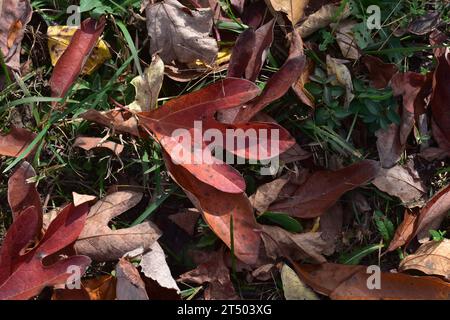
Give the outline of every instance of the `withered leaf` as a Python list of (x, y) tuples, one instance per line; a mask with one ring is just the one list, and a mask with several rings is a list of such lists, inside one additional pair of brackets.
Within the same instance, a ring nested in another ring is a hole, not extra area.
[(117, 300), (149, 300), (145, 287), (145, 284), (140, 275), (139, 272), (133, 264), (127, 260), (121, 257), (116, 267), (117, 283), (116, 288), (116, 292)]

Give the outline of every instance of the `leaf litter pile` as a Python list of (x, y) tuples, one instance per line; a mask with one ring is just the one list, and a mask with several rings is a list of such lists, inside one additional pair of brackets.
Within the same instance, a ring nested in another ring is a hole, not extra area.
[[(210, 299), (450, 299), (450, 174), (450, 94), (449, 3), (445, 1), (232, 0), (96, 1), (0, 0), (0, 132), (1, 205), (0, 216), (0, 299), (105, 300)], [(172, 133), (180, 128), (194, 135), (216, 132), (221, 137), (199, 143), (182, 141)], [(228, 143), (229, 131), (234, 141), (250, 130), (257, 132), (239, 149)], [(70, 5), (79, 5), (79, 25), (73, 25), (78, 16), (67, 14)], [(274, 170), (267, 167), (272, 159), (280, 161)], [(189, 161), (180, 161), (180, 148)]]

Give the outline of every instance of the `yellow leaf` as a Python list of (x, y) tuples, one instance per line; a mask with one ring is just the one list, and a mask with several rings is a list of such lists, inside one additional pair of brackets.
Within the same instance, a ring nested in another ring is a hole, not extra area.
[(319, 300), (317, 294), (304, 284), (294, 271), (288, 265), (284, 264), (281, 270), (281, 278), (283, 286), (284, 295), (286, 300)]
[[(72, 38), (78, 28), (69, 26), (49, 26), (47, 31), (48, 41), (48, 46), (50, 54), (51, 60), (52, 65), (55, 66), (57, 62), (62, 55), (66, 49)], [(91, 74), (102, 64), (107, 60), (111, 58), (110, 52), (105, 41), (99, 40), (97, 44), (94, 48), (87, 61), (82, 71), (82, 74)]]

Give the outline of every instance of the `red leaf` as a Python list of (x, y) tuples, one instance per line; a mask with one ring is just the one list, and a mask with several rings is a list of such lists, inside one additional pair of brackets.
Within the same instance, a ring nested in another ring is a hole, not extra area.
[[(37, 175), (32, 166), (27, 162), (23, 162), (20, 166), (8, 180), (8, 202), (11, 208), (13, 214), (13, 218), (16, 219), (20, 213), (28, 207), (33, 206), (41, 213), (42, 209), (39, 192), (36, 189), (36, 183), (28, 183), (26, 180)], [(42, 225), (42, 215), (39, 216), (40, 225)]]
[(202, 182), (197, 179), (183, 167), (175, 165), (165, 153), (165, 162), (168, 170), (173, 178), (184, 190), (192, 202), (202, 214), (205, 220), (217, 236), (230, 248), (231, 246), (231, 227), (230, 223), (232, 215), (233, 221), (233, 232), (234, 252), (237, 258), (246, 263), (251, 264), (255, 263), (258, 257), (260, 243), (261, 239), (258, 231), (260, 228), (256, 222), (250, 202), (245, 194), (224, 193)]
[(344, 193), (371, 181), (377, 175), (379, 168), (378, 162), (370, 160), (364, 160), (339, 170), (333, 171), (318, 171), (314, 173), (301, 185), (298, 188), (291, 197), (274, 203), (269, 208), (270, 211), (285, 212), (293, 216), (304, 218), (313, 218), (321, 215), (334, 205)]
[(106, 21), (104, 17), (102, 17), (99, 22), (90, 18), (83, 21), (80, 29), (76, 31), (70, 42), (70, 43), (58, 61), (53, 71), (50, 82), (52, 97), (64, 97), (70, 87), (80, 74), (88, 58), (104, 29)]
[(73, 243), (77, 238), (84, 225), (89, 207), (85, 204), (78, 207), (71, 205), (66, 206), (50, 225), (42, 239), (36, 247), (26, 253), (20, 251), (25, 251), (26, 247), (36, 234), (40, 213), (35, 207), (30, 207), (20, 214), (7, 233), (0, 252), (0, 300), (21, 299), (27, 299), (36, 295), (45, 287), (60, 284), (64, 284), (71, 275), (69, 267), (78, 266), (82, 275), (90, 262), (90, 258), (83, 256), (72, 256), (50, 265), (45, 265), (43, 259), (59, 251)]
[[(36, 134), (26, 129), (12, 127), (10, 133), (4, 135), (0, 135), (0, 155), (8, 156), (13, 157), (17, 157), (29, 146), (36, 136)], [(25, 155), (26, 157), (29, 153)]]
[(388, 84), (394, 74), (398, 73), (398, 69), (395, 64), (384, 63), (381, 59), (371, 56), (363, 56), (362, 60), (369, 72), (368, 74), (371, 84), (374, 88), (381, 89), (385, 88)]
[(246, 68), (252, 56), (255, 52), (255, 32), (251, 27), (240, 34), (236, 41), (232, 51), (231, 58), (229, 63), (227, 77), (231, 77), (240, 78), (245, 75)]

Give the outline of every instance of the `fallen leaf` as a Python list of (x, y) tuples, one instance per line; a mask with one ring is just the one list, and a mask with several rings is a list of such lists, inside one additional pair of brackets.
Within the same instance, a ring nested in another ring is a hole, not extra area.
[(145, 287), (145, 284), (140, 275), (139, 272), (133, 264), (127, 260), (121, 257), (116, 267), (116, 273), (117, 279), (116, 292), (117, 300), (149, 300)]
[(116, 300), (116, 278), (110, 275), (105, 275), (94, 278), (82, 280), (80, 289), (70, 289), (66, 288), (62, 289), (54, 289), (53, 294), (51, 300)]
[(106, 141), (105, 142), (103, 138), (91, 137), (77, 137), (73, 145), (75, 147), (79, 147), (83, 149), (88, 151), (95, 148), (104, 148), (108, 149), (114, 153), (115, 153), (118, 157), (123, 150), (124, 148), (123, 144), (119, 144), (111, 141)]
[(99, 22), (90, 18), (83, 21), (80, 29), (77, 30), (73, 36), (72, 40), (56, 64), (49, 82), (51, 89), (52, 97), (64, 97), (76, 79), (77, 79), (86, 63), (87, 59), (92, 51), (104, 29), (106, 21), (104, 17)]
[(137, 119), (135, 117), (131, 112), (127, 111), (117, 110), (103, 111), (103, 112), (91, 109), (80, 115), (81, 118), (88, 121), (94, 122), (103, 126), (122, 132), (128, 133), (134, 136), (138, 137), (140, 136)]
[(31, 18), (33, 10), (29, 0), (2, 0), (0, 8), (0, 48), (5, 64), (12, 69), (17, 71), (20, 70), (20, 61), (21, 43), (24, 35), (25, 29)]
[[(75, 33), (78, 29), (78, 27), (66, 26), (48, 26), (47, 30), (48, 46), (52, 65), (55, 66), (60, 58), (63, 54), (72, 40)], [(85, 74), (89, 75), (91, 74), (106, 61), (112, 57), (105, 41), (101, 39), (99, 39), (90, 53), (86, 62), (82, 69), (81, 74)]]
[(299, 26), (295, 28), (298, 32), (301, 37), (305, 38), (317, 31), (330, 25), (335, 19), (340, 20), (346, 19), (350, 14), (350, 8), (348, 4), (345, 6), (343, 11), (342, 11), (339, 16), (340, 6), (332, 3), (324, 5), (317, 11), (309, 15), (303, 23)]
[(328, 209), (334, 205), (344, 193), (367, 183), (377, 176), (379, 168), (378, 162), (370, 160), (364, 160), (341, 169), (334, 171), (326, 171), (326, 170), (314, 172), (303, 184), (299, 186), (293, 195), (289, 198), (274, 202), (269, 208), (270, 211), (280, 212), (284, 212), (296, 217), (307, 218), (313, 218), (322, 215)]
[(376, 144), (380, 160), (381, 168), (392, 168), (397, 162), (400, 158), (404, 150), (405, 146), (400, 143), (399, 125), (392, 123), (385, 129), (381, 128), (374, 133), (377, 138)]
[(162, 86), (164, 75), (164, 64), (157, 54), (155, 55), (149, 67), (144, 70), (144, 74), (136, 77), (130, 82), (135, 88), (136, 93), (135, 97), (135, 101), (128, 105), (127, 104), (128, 109), (134, 112), (151, 111), (149, 110), (154, 109), (158, 106), (157, 100)]
[(160, 236), (160, 232), (152, 222), (147, 221), (132, 227), (117, 230), (113, 230), (107, 225), (111, 220), (126, 211), (134, 207), (142, 199), (142, 194), (131, 191), (119, 191), (106, 196), (90, 208), (86, 223), (75, 245), (75, 249), (78, 253), (86, 255), (96, 261), (110, 261), (119, 259), (126, 253), (140, 246), (148, 250)]
[(311, 287), (314, 291), (328, 296), (334, 300), (448, 300), (450, 293), (450, 285), (438, 278), (432, 277), (416, 277), (400, 273), (394, 273), (380, 272), (381, 289), (370, 289), (367, 284), (372, 282), (369, 277), (373, 276), (373, 271), (368, 271), (367, 266), (357, 265), (343, 265), (330, 263), (326, 263), (319, 265), (303, 265), (295, 263), (294, 268), (301, 280)]
[(84, 194), (79, 194), (75, 192), (72, 192), (73, 204), (76, 206), (78, 206), (84, 203), (90, 203), (96, 200), (97, 198), (96, 196)]
[(292, 89), (302, 102), (312, 108), (316, 107), (315, 106), (315, 100), (314, 96), (305, 89), (305, 84), (310, 82), (309, 76), (314, 73), (315, 64), (312, 59), (306, 58), (306, 62), (302, 72), (300, 76), (296, 82), (292, 85)]
[(414, 254), (410, 254), (401, 261), (398, 269), (402, 271), (412, 269), (421, 271), (429, 275), (443, 276), (448, 280), (450, 280), (450, 239), (444, 239), (441, 241), (431, 241), (423, 244), (418, 248)]
[(306, 259), (316, 263), (321, 263), (327, 261), (322, 254), (326, 249), (326, 242), (321, 238), (321, 234), (317, 232), (298, 233), (292, 233), (276, 226), (262, 225), (262, 231), (261, 235), (263, 240), (266, 253), (269, 258), (276, 260), (280, 257), (290, 258), (294, 260)]
[(288, 18), (292, 23), (292, 25), (296, 25), (303, 16), (304, 14), (304, 10), (310, 0), (267, 0), (266, 3), (272, 7), (276, 11), (280, 11), (286, 13)]
[[(256, 39), (256, 34), (254, 28), (248, 28), (239, 35), (234, 45), (232, 50), (230, 62), (228, 68), (227, 77), (236, 78), (240, 78), (246, 75), (245, 74), (246, 68), (250, 60), (255, 53)], [(273, 31), (272, 34), (273, 37)]]
[(219, 250), (216, 252), (211, 254), (208, 260), (200, 265), (195, 269), (185, 273), (180, 276), (178, 281), (200, 284), (208, 283), (208, 286), (205, 290), (204, 296), (206, 300), (236, 300), (240, 298), (236, 294), (235, 290), (230, 278), (230, 272), (225, 263), (223, 250)]
[(250, 202), (245, 194), (224, 193), (198, 180), (182, 167), (174, 164), (166, 154), (165, 161), (167, 169), (172, 177), (183, 189), (191, 201), (202, 214), (206, 222), (217, 236), (231, 249), (231, 218), (233, 221), (233, 231), (234, 253), (238, 259), (250, 265), (254, 264), (258, 257), (258, 252), (260, 245), (260, 236), (259, 231), (260, 227), (256, 222)]
[(321, 237), (326, 243), (327, 250), (323, 254), (330, 255), (336, 251), (337, 243), (341, 241), (344, 218), (344, 212), (341, 203), (337, 203), (329, 209), (320, 217), (320, 221), (319, 230)]
[(0, 251), (0, 300), (21, 300), (28, 299), (40, 293), (44, 287), (60, 284), (65, 284), (67, 279), (73, 275), (72, 267), (76, 266), (82, 276), (91, 261), (87, 256), (72, 256), (59, 260), (55, 263), (44, 266), (43, 259), (52, 255), (67, 247), (75, 241), (80, 233), (86, 220), (88, 209), (86, 205), (75, 207), (71, 204), (66, 206), (51, 224), (43, 237), (33, 249), (21, 255), (21, 252), (25, 251), (26, 247), (35, 236), (40, 228), (39, 223), (39, 216), (43, 214), (34, 207), (29, 207), (22, 212), (14, 222), (7, 233)]
[(386, 87), (389, 83), (391, 79), (398, 71), (397, 65), (390, 63), (384, 63), (380, 58), (372, 56), (367, 55), (362, 57), (362, 61), (368, 70), (368, 78), (369, 76), (371, 86), (377, 89), (382, 89)]
[(413, 207), (421, 204), (421, 199), (427, 192), (425, 185), (421, 180), (414, 177), (408, 170), (401, 166), (397, 165), (389, 169), (380, 169), (378, 176), (371, 182), (380, 190), (400, 199), (406, 207)]
[(319, 300), (318, 296), (300, 280), (295, 271), (290, 268), (287, 264), (283, 264), (281, 271), (281, 278), (283, 289), (284, 296), (286, 300)]
[(440, 20), (440, 15), (442, 14), (438, 11), (431, 11), (414, 19), (414, 20), (410, 22), (407, 28), (407, 31), (414, 34), (419, 35), (424, 35), (431, 32), (438, 24)]
[[(12, 127), (9, 133), (5, 135), (0, 135), (0, 155), (12, 157), (17, 157), (25, 151), (35, 138), (36, 134), (26, 129)], [(25, 153), (25, 157), (29, 156), (30, 152), (26, 154)]]
[(344, 58), (355, 60), (359, 59), (361, 55), (356, 41), (354, 37), (353, 28), (358, 22), (351, 20), (344, 20), (335, 25), (331, 24), (331, 27), (335, 28), (336, 32), (336, 41), (339, 47)]
[(345, 89), (346, 93), (345, 95), (344, 108), (348, 108), (350, 102), (354, 99), (352, 78), (349, 69), (343, 64), (343, 60), (333, 58), (327, 55), (326, 59), (327, 71), (328, 75), (332, 75), (336, 76), (336, 80), (331, 83), (342, 85)]
[(180, 290), (172, 276), (171, 272), (167, 263), (166, 260), (165, 254), (158, 242), (154, 242), (154, 244), (150, 248), (148, 252), (143, 255), (139, 265), (141, 269), (145, 276), (157, 282), (161, 287), (175, 291), (178, 294), (180, 294)]
[[(24, 161), (11, 176), (8, 181), (8, 202), (13, 214), (13, 219), (16, 220), (20, 213), (29, 207), (34, 206), (38, 212), (42, 212), (42, 207), (39, 193), (36, 188), (36, 183), (27, 181), (29, 179), (35, 177), (36, 173), (33, 167), (28, 162)], [(38, 215), (39, 225), (42, 225), (42, 215)]]
[(213, 13), (211, 9), (203, 9), (192, 10), (184, 6), (176, 0), (167, 0), (154, 4), (150, 4), (146, 7), (147, 27), (148, 33), (150, 40), (150, 54), (158, 53), (162, 60), (167, 64), (175, 60), (184, 63), (191, 63), (198, 59), (209, 65), (213, 64), (216, 58), (218, 51), (218, 47), (215, 39), (209, 36), (211, 30), (213, 25)]
[(258, 188), (254, 195), (250, 196), (250, 201), (252, 205), (258, 212), (263, 213), (267, 210), (270, 205), (277, 199), (279, 194), (281, 190), (289, 180), (288, 175), (283, 177), (279, 178), (263, 185)]
[(199, 211), (194, 208), (190, 209), (186, 209), (178, 213), (170, 215), (168, 218), (178, 226), (185, 231), (190, 235), (194, 235), (196, 225), (200, 216), (200, 215)]
[(408, 243), (412, 238), (416, 229), (417, 215), (413, 210), (405, 209), (403, 221), (401, 223), (397, 228), (393, 237), (386, 252), (390, 252), (395, 250), (400, 247)]

